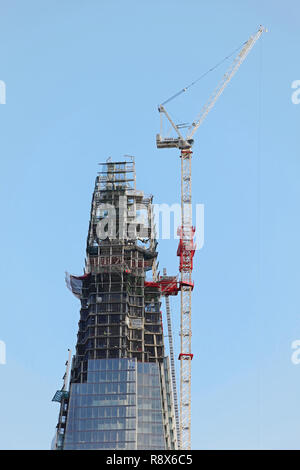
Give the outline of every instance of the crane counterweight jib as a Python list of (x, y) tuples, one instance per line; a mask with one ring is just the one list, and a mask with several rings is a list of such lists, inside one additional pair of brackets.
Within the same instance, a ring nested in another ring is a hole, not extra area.
[(172, 148), (187, 149), (191, 148), (195, 140), (191, 139), (185, 140), (186, 139), (174, 138), (163, 138), (160, 134), (156, 134), (156, 142), (157, 148)]

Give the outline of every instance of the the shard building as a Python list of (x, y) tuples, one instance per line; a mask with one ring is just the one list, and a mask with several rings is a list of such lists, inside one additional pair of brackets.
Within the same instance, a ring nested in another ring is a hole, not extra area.
[(178, 449), (175, 413), (178, 404), (174, 403), (169, 361), (165, 353), (161, 306), (162, 285), (172, 285), (172, 279), (157, 275), (157, 245), (153, 220), (152, 196), (146, 196), (135, 188), (135, 166), (133, 158), (118, 162), (106, 161), (96, 179), (92, 200), (86, 252), (85, 271), (81, 276), (67, 275), (67, 282), (71, 290), (80, 300), (81, 305), (75, 354), (72, 359), (69, 385), (65, 379), (63, 388), (56, 393), (53, 400), (61, 403), (56, 433), (51, 447), (58, 450), (79, 449)]

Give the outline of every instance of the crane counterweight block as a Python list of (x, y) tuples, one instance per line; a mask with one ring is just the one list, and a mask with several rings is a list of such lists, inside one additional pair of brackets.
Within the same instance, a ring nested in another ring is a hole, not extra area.
[(168, 137), (170, 138), (163, 138), (160, 134), (156, 134), (156, 144), (157, 148), (178, 148), (183, 150), (188, 151), (192, 145), (193, 145), (194, 141), (193, 139), (189, 139), (187, 140), (178, 138), (174, 138)]

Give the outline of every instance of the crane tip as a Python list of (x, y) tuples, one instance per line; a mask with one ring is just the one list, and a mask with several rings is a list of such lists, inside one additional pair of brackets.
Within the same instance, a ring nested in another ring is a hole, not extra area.
[(268, 32), (269, 31), (268, 28), (267, 28), (262, 25), (260, 25), (259, 30), (263, 32)]

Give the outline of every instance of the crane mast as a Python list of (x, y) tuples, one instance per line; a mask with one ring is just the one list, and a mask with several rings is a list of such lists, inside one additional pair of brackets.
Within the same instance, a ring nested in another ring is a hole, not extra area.
[[(241, 50), (223, 77), (221, 82), (215, 90), (203, 108), (200, 114), (190, 127), (186, 138), (181, 134), (179, 126), (174, 123), (163, 104), (158, 107), (160, 114), (165, 116), (177, 134), (175, 138), (164, 138), (160, 133), (156, 137), (157, 148), (179, 148), (181, 161), (181, 225), (178, 229), (179, 243), (177, 254), (180, 258), (179, 269), (181, 278), (180, 282), (181, 290), (180, 337), (180, 353), (178, 358), (180, 362), (180, 408), (179, 431), (179, 449), (191, 450), (191, 363), (193, 358), (192, 349), (192, 296), (193, 284), (192, 280), (193, 258), (195, 252), (194, 237), (195, 229), (192, 224), (192, 154), (193, 136), (241, 65), (256, 42), (266, 29), (260, 26), (257, 32), (246, 41)], [(175, 97), (187, 90), (185, 89), (173, 96)]]
[(181, 345), (179, 357), (180, 363), (180, 423), (179, 427), (180, 433), (180, 448), (189, 450), (191, 447), (191, 363), (193, 356), (191, 349), (192, 331), (191, 319), (192, 307), (191, 302), (193, 285), (192, 280), (193, 258), (195, 250), (193, 239), (195, 230), (192, 225), (192, 183), (191, 179), (192, 175), (191, 167), (192, 153), (191, 149), (181, 149), (181, 226), (178, 231), (180, 238), (177, 254), (180, 258), (181, 295), (180, 334), (180, 345)]

